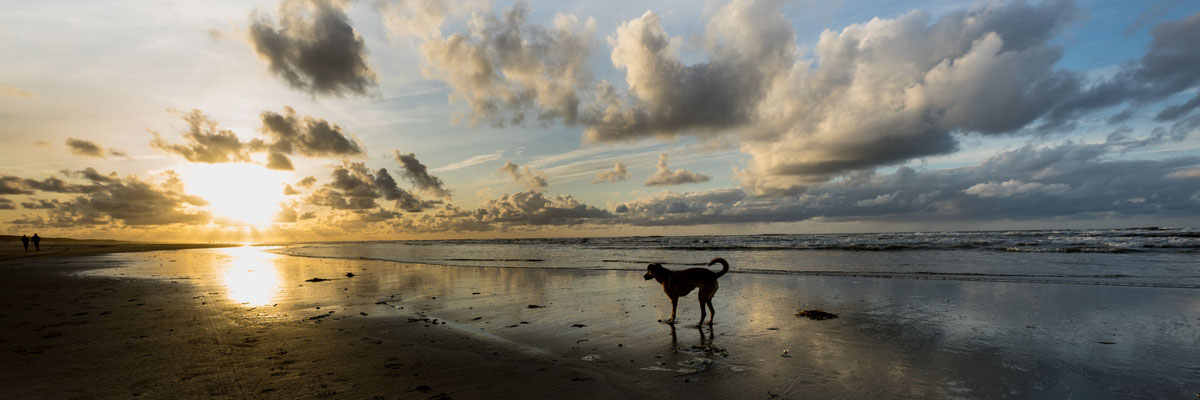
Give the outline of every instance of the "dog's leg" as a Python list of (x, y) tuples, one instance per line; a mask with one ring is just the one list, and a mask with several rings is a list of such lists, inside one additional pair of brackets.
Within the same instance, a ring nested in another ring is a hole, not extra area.
[(698, 327), (702, 326), (706, 316), (705, 304), (705, 300), (704, 297), (698, 297), (701, 314), (700, 322), (697, 324), (697, 328)]
[[(708, 323), (711, 327), (713, 323), (713, 318), (716, 318), (716, 310), (713, 310), (713, 299), (704, 300), (704, 303), (708, 303)], [(703, 310), (705, 305), (701, 304), (699, 309)], [(704, 322), (704, 318), (700, 318), (700, 322), (702, 323)]]
[(672, 314), (670, 320), (667, 322), (670, 324), (674, 324), (676, 319), (676, 314), (678, 298), (676, 297), (671, 297), (672, 309)]

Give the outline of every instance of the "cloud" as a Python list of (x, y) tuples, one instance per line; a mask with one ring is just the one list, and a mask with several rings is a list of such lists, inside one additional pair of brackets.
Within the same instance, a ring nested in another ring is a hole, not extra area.
[(479, 155), (473, 156), (465, 160), (453, 163), (449, 165), (431, 170), (434, 172), (447, 172), (472, 166), (499, 159), (502, 157), (502, 152), (495, 152), (497, 153)]
[(398, 151), (394, 151), (393, 155), (396, 160), (402, 167), (402, 172), (401, 176), (410, 181), (419, 189), (431, 193), (437, 197), (449, 199), (451, 197), (449, 191), (445, 188), (441, 179), (428, 173), (427, 167), (418, 160), (413, 153), (403, 154)]
[(61, 207), (63, 203), (62, 203), (56, 199), (47, 200), (43, 199), (31, 199), (30, 201), (22, 202), (20, 204), (22, 208), (29, 209), (55, 209)]
[(14, 205), (12, 200), (6, 198), (0, 197), (0, 210), (12, 210), (16, 208)]
[(186, 144), (170, 144), (157, 131), (151, 131), (154, 137), (151, 146), (163, 152), (181, 155), (188, 161), (210, 163), (239, 162), (251, 162), (250, 154), (268, 153), (266, 168), (278, 170), (294, 170), (294, 166), (288, 155), (299, 154), (303, 156), (335, 158), (363, 156), (366, 152), (365, 148), (357, 139), (342, 131), (341, 127), (321, 119), (308, 116), (300, 116), (290, 107), (285, 106), (283, 115), (265, 110), (261, 115), (263, 138), (256, 138), (243, 142), (234, 132), (218, 128), (218, 123), (211, 119), (198, 109), (181, 115), (190, 128), (183, 134)]
[(294, 170), (294, 165), (288, 157), (280, 153), (270, 153), (268, 157), (268, 161), (266, 165), (267, 168), (275, 170), (285, 170), (289, 171)]
[(772, 90), (759, 110), (758, 132), (742, 136), (741, 149), (753, 157), (747, 169), (741, 172), (742, 184), (756, 194), (797, 193), (805, 187), (849, 172), (904, 162), (914, 158), (951, 153), (959, 148), (954, 132), (997, 134), (1015, 132), (1041, 117), (1059, 101), (1078, 92), (1078, 75), (1054, 68), (1063, 51), (1050, 41), (1078, 13), (1069, 1), (1049, 1), (1035, 6), (1022, 2), (984, 5), (946, 15), (933, 22), (927, 14), (915, 12), (893, 19), (875, 19), (867, 23), (848, 26), (840, 32), (825, 31), (813, 51), (815, 58), (796, 64)]
[(1062, 195), (1070, 190), (1070, 186), (1065, 184), (1044, 184), (1036, 182), (1025, 183), (1014, 179), (1003, 182), (999, 182), (991, 181), (974, 185), (963, 191), (964, 193), (984, 198), (1009, 197), (1020, 195), (1032, 195), (1036, 194), (1045, 195)]
[[(86, 140), (69, 137), (66, 142), (68, 149), (74, 154), (82, 156), (104, 158), (105, 156), (105, 149), (97, 143)], [(110, 156), (117, 157), (129, 157), (126, 153), (116, 149), (108, 149), (107, 151)]]
[(616, 162), (612, 170), (604, 171), (597, 173), (592, 183), (613, 182), (618, 182), (626, 180), (631, 176), (627, 169), (625, 164), (621, 162)]
[(742, 190), (732, 189), (725, 189), (704, 192), (680, 193), (666, 191), (613, 206), (614, 210), (620, 217), (619, 223), (637, 226), (683, 226), (700, 224), (748, 221), (741, 218), (738, 209), (744, 206), (743, 201), (747, 196)]
[(72, 183), (53, 177), (42, 180), (25, 179), (25, 183), (34, 190), (58, 193), (80, 193), (75, 197), (67, 201), (36, 199), (30, 199), (26, 208), (46, 209), (46, 213), (27, 213), (9, 223), (21, 225), (70, 228), (81, 228), (89, 226), (156, 226), (178, 224), (198, 225), (208, 223), (212, 218), (209, 212), (197, 208), (209, 204), (204, 199), (185, 193), (179, 177), (172, 171), (163, 172), (165, 179), (162, 183), (143, 180), (133, 175), (118, 179), (115, 174), (103, 175), (90, 168), (85, 170), (72, 172), (65, 175), (87, 179), (87, 184)]
[(0, 176), (0, 195), (27, 194), (34, 193), (28, 189), (24, 178), (9, 175)]
[(999, 153), (975, 166), (925, 171), (902, 167), (894, 173), (883, 175), (868, 171), (852, 174), (843, 179), (810, 185), (803, 194), (789, 197), (753, 197), (743, 190), (720, 190), (690, 193), (665, 192), (610, 206), (620, 218), (612, 223), (640, 226), (678, 226), (712, 224), (814, 221), (829, 222), (850, 221), (919, 223), (942, 222), (1018, 221), (1050, 218), (1095, 221), (1111, 218), (1150, 216), (1162, 218), (1194, 218), (1200, 215), (1191, 197), (1200, 189), (1200, 181), (1184, 178), (1190, 170), (1200, 168), (1200, 157), (1191, 156), (1160, 160), (1113, 160), (1104, 155), (1121, 149), (1119, 144), (1084, 144), (1068, 142), (1056, 146), (1042, 147), (1027, 146)]
[(874, 198), (870, 199), (859, 200), (856, 204), (856, 206), (861, 207), (869, 207), (874, 206), (885, 205), (892, 202), (899, 194), (899, 192), (895, 192), (888, 194), (883, 194), (879, 195)]
[(317, 182), (316, 178), (312, 176), (311, 176), (304, 178), (298, 182), (297, 182), (296, 186), (307, 188), (309, 188), (314, 184)]
[(261, 115), (263, 134), (274, 141), (269, 144), (259, 141), (255, 145), (266, 146), (277, 154), (298, 154), (311, 157), (335, 157), (360, 156), (366, 153), (362, 144), (356, 139), (343, 132), (341, 127), (323, 120), (307, 116), (299, 117), (291, 107), (285, 106), (283, 115), (265, 110)]
[(172, 144), (163, 139), (157, 131), (151, 131), (154, 137), (150, 146), (166, 153), (179, 154), (189, 161), (206, 163), (245, 162), (251, 162), (246, 142), (241, 142), (237, 135), (232, 131), (218, 128), (218, 123), (208, 118), (201, 110), (195, 110), (182, 114), (182, 118), (188, 125), (188, 130), (183, 134), (186, 144)]
[(283, 0), (278, 8), (279, 28), (266, 14), (253, 15), (249, 30), (249, 39), (258, 55), (268, 63), (269, 71), (295, 88), (313, 95), (333, 95), (340, 96), (349, 94), (366, 95), (369, 89), (377, 84), (376, 75), (367, 62), (367, 53), (364, 41), (351, 24), (343, 8), (346, 3), (329, 0)]
[(656, 172), (647, 179), (644, 184), (646, 186), (665, 186), (694, 183), (699, 183), (709, 181), (710, 177), (704, 174), (685, 170), (670, 170), (667, 164), (668, 154), (660, 152)]
[(377, 9), (384, 18), (385, 25), (392, 34), (400, 36), (413, 36), (423, 38), (441, 36), (441, 25), (448, 19), (456, 15), (461, 15), (486, 9), (489, 2), (485, 0), (385, 0), (376, 2)]
[(705, 47), (710, 56), (709, 61), (687, 65), (677, 55), (680, 41), (669, 36), (663, 27), (660, 16), (652, 10), (619, 26), (615, 36), (610, 38), (612, 65), (623, 70), (632, 99), (623, 100), (609, 84), (601, 83), (595, 104), (590, 106), (585, 139), (591, 142), (606, 142), (635, 139), (652, 136), (667, 137), (684, 132), (698, 136), (712, 135), (753, 122), (758, 107), (775, 81), (787, 71), (796, 57), (795, 36), (790, 24), (779, 10), (779, 1), (738, 1), (724, 5), (709, 22), (704, 35)]
[(514, 181), (522, 184), (534, 191), (542, 191), (549, 185), (544, 171), (534, 170), (527, 166), (522, 169), (519, 165), (511, 162), (506, 162), (498, 171), (510, 175)]
[(581, 203), (571, 196), (549, 196), (533, 190), (511, 194), (505, 194), (485, 202), (473, 210), (465, 210), (449, 205), (433, 213), (403, 221), (399, 228), (404, 231), (417, 232), (445, 232), (450, 231), (463, 232), (519, 229), (524, 227), (573, 226), (587, 224), (603, 224), (612, 219), (614, 215), (604, 210)]
[(592, 75), (587, 66), (587, 58), (593, 46), (592, 35), (596, 28), (595, 19), (581, 21), (573, 15), (558, 14), (555, 18), (553, 27), (547, 28), (526, 22), (529, 11), (526, 3), (518, 2), (501, 17), (489, 12), (475, 17), (470, 24), (470, 32), (432, 37), (419, 46), (425, 62), (423, 72), (427, 77), (447, 82), (451, 88), (450, 101), (466, 103), (470, 111), (469, 119), (472, 124), (486, 123), (496, 126), (524, 123), (527, 118), (547, 122), (561, 119), (570, 126), (579, 119), (580, 92), (592, 86)]
[(1200, 178), (1200, 168), (1191, 168), (1172, 172), (1167, 175), (1168, 178), (1177, 179), (1196, 178)]
[(33, 94), (24, 90), (5, 84), (0, 84), (0, 94), (11, 96), (24, 97), (33, 97)]
[(77, 155), (104, 158), (104, 149), (99, 145), (93, 142), (69, 137), (66, 142), (66, 144), (72, 153)]
[(424, 201), (397, 186), (396, 182), (384, 168), (374, 171), (368, 170), (364, 163), (355, 162), (335, 167), (332, 173), (333, 181), (314, 191), (307, 199), (309, 204), (328, 207), (338, 210), (366, 210), (378, 208), (377, 199), (393, 200), (397, 209), (412, 212), (418, 212), (438, 204), (434, 201)]
[(278, 211), (273, 219), (273, 222), (284, 223), (293, 223), (299, 221), (298, 214), (294, 208), (286, 203), (280, 203), (280, 210)]
[[(583, 125), (585, 142), (598, 143), (691, 136), (733, 142), (750, 158), (737, 177), (752, 195), (798, 195), (811, 186), (848, 174), (959, 151), (958, 134), (995, 135), (1048, 133), (1071, 126), (1085, 112), (1125, 104), (1133, 111), (1197, 87), (1200, 52), (1196, 46), (1200, 14), (1153, 26), (1153, 41), (1144, 56), (1125, 65), (1114, 77), (1095, 80), (1057, 67), (1064, 52), (1057, 37), (1082, 14), (1071, 0), (988, 3), (934, 17), (914, 11), (892, 19), (881, 18), (824, 32), (809, 53), (798, 50), (795, 32), (776, 1), (734, 0), (717, 10), (696, 41), (703, 54), (682, 57), (684, 38), (668, 34), (661, 17), (652, 11), (621, 24), (609, 39), (611, 63), (624, 74), (624, 87), (578, 74), (565, 78), (545, 71), (546, 55), (529, 49), (543, 43), (540, 33), (552, 30), (527, 24), (525, 7), (519, 4), (502, 18), (486, 15), (471, 25), (471, 32), (435, 38), (424, 46), (430, 77), (448, 82), (454, 90), (452, 99), (469, 104), (473, 119), (499, 124), (520, 123), (529, 115)], [(1184, 119), (1200, 106), (1194, 98), (1159, 111), (1160, 120)], [(562, 52), (561, 65), (580, 65), (588, 52)], [(582, 37), (586, 29), (559, 33), (563, 37)], [(560, 82), (556, 90), (539, 90), (548, 81)]]
[[(1200, 72), (1193, 66), (1200, 62), (1200, 50), (1194, 44), (1200, 37), (1200, 12), (1178, 20), (1159, 23), (1151, 28), (1152, 41), (1147, 51), (1140, 59), (1125, 63), (1113, 77), (1096, 83), (1087, 89), (1065, 99), (1054, 107), (1047, 119), (1050, 126), (1064, 125), (1072, 119), (1086, 112), (1127, 103), (1130, 111), (1183, 92), (1195, 89), (1200, 81)], [(1193, 99), (1163, 110), (1156, 116), (1160, 120), (1170, 120), (1184, 116), (1200, 104)]]

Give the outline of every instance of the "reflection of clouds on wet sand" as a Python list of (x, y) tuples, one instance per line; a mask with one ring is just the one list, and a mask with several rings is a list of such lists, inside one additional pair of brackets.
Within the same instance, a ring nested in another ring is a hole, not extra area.
[[(835, 277), (804, 277), (735, 273), (724, 276), (714, 302), (716, 317), (713, 327), (695, 328), (699, 313), (694, 295), (680, 299), (679, 324), (675, 328), (655, 321), (669, 317), (670, 304), (659, 285), (644, 282), (641, 271), (599, 271), (519, 268), (431, 266), (380, 261), (279, 256), (262, 247), (157, 253), (151, 256), (129, 256), (128, 276), (188, 276), (208, 294), (217, 293), (249, 318), (257, 318), (253, 307), (271, 305), (271, 315), (290, 323), (307, 323), (320, 314), (322, 323), (370, 317), (385, 325), (444, 320), (455, 335), (543, 350), (552, 357), (574, 361), (593, 354), (606, 362), (586, 362), (594, 369), (652, 380), (674, 381), (682, 369), (688, 369), (689, 389), (713, 398), (745, 398), (747, 388), (762, 388), (782, 397), (909, 398), (990, 397), (1113, 398), (1111, 391), (1173, 398), (1200, 374), (1189, 361), (1200, 357), (1200, 311), (1193, 290), (1048, 284)], [(841, 314), (839, 319), (818, 322), (794, 315), (803, 306)], [(304, 282), (315, 277), (330, 279), (322, 282)]]

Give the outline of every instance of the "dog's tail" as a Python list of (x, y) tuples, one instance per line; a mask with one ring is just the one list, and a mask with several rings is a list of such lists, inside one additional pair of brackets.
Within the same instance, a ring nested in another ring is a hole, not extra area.
[(717, 257), (719, 258), (715, 258), (708, 263), (709, 266), (719, 263), (722, 265), (722, 269), (718, 272), (716, 274), (717, 277), (720, 277), (727, 273), (729, 269), (729, 264), (725, 259)]

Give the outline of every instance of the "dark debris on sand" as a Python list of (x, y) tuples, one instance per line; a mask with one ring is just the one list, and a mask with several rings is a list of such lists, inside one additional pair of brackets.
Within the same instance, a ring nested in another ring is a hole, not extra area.
[(331, 280), (332, 279), (327, 279), (316, 277), (304, 281), (307, 282), (322, 282)]
[(826, 320), (831, 319), (838, 318), (838, 315), (815, 309), (805, 309), (797, 311), (796, 316), (802, 317), (806, 317), (813, 320)]

